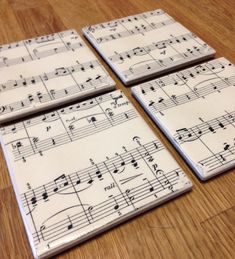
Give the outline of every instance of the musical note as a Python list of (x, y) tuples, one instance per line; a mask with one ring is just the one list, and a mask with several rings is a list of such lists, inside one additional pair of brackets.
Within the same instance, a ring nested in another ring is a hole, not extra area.
[[(42, 114), (0, 128), (4, 152), (8, 157), (13, 169), (12, 173), (16, 179), (16, 190), (22, 213), (31, 226), (30, 231), (32, 238), (31, 244), (39, 256), (49, 255), (53, 248), (61, 248), (59, 244), (68, 242), (72, 244), (98, 232), (142, 211), (190, 189), (191, 183), (161, 143), (140, 117), (132, 105), (121, 91), (117, 90), (109, 93)], [(63, 69), (59, 72), (64, 73)], [(147, 181), (143, 181), (146, 177)]]
[(101, 66), (96, 59), (92, 61), (89, 61), (82, 64), (75, 64), (71, 66), (67, 67), (56, 68), (55, 71), (47, 72), (43, 74), (40, 75), (36, 75), (32, 77), (26, 78), (22, 78), (19, 80), (10, 80), (0, 85), (0, 92), (5, 92), (16, 88), (23, 87), (28, 87), (42, 82), (42, 80), (48, 81), (48, 80), (57, 78), (57, 77), (70, 75), (77, 72), (81, 71), (85, 71), (89, 69), (93, 69), (99, 66)]
[[(27, 56), (23, 56), (24, 64), (31, 60), (30, 64), (21, 65), (19, 61), (22, 57), (14, 57), (8, 58), (4, 61), (9, 68), (3, 68), (0, 85), (0, 98), (2, 95), (0, 110), (0, 122), (6, 122), (15, 118), (19, 118), (32, 113), (58, 105), (62, 102), (65, 103), (70, 101), (75, 98), (83, 98), (99, 91), (103, 91), (114, 87), (115, 83), (108, 74), (96, 58), (84, 44), (82, 40), (75, 31), (69, 31), (41, 37), (27, 41), (23, 44), (22, 48), (27, 47), (27, 54), (31, 56), (28, 61)], [(20, 47), (15, 49), (15, 56), (18, 52), (23, 51)], [(79, 51), (77, 45), (82, 44), (83, 51)], [(54, 58), (56, 53), (61, 53), (59, 59)], [(10, 67), (13, 63), (17, 66)], [(24, 87), (24, 91), (19, 90)], [(45, 43), (49, 40), (50, 44)], [(71, 49), (74, 53), (69, 52)], [(57, 47), (53, 47), (54, 43)], [(8, 76), (12, 73), (12, 77)]]
[[(125, 164), (126, 166), (130, 164), (131, 166), (134, 158), (135, 162), (143, 158), (138, 153), (144, 154), (145, 150), (148, 149), (151, 156), (161, 150), (154, 148), (157, 141), (148, 143), (137, 150), (138, 149), (131, 150), (102, 162), (91, 167), (82, 170), (78, 172), (74, 172), (67, 175), (63, 174), (58, 177), (51, 182), (43, 184), (45, 185), (41, 186), (33, 190), (36, 194), (37, 192), (37, 196), (34, 195), (35, 199), (39, 202), (43, 200), (46, 195), (46, 199), (54, 195), (60, 191), (60, 194), (65, 193), (70, 187), (70, 189), (74, 186), (79, 185), (84, 182), (87, 182), (89, 185), (93, 183), (96, 178), (100, 179), (104, 177), (108, 172), (117, 173), (116, 171)], [(121, 184), (124, 184), (138, 177), (144, 173), (142, 173), (120, 180)], [(28, 206), (26, 201), (25, 196), (32, 192), (32, 190), (21, 195), (24, 206)], [(120, 165), (120, 158), (123, 161)], [(121, 168), (120, 172), (124, 171)], [(132, 160), (129, 160), (131, 156)], [(69, 183), (68, 179), (71, 179)], [(99, 169), (97, 172), (97, 167)], [(114, 171), (113, 168), (116, 168)]]
[(147, 181), (149, 185), (149, 192), (153, 192), (154, 190), (154, 188), (150, 181), (146, 178), (144, 178), (143, 181)]
[(186, 41), (190, 40), (195, 37), (191, 32), (189, 33), (172, 38), (162, 41), (153, 43), (149, 45), (141, 47), (137, 47), (131, 50), (116, 54), (112, 56), (108, 57), (111, 61), (115, 63), (116, 62), (123, 61), (126, 59), (130, 59), (133, 57), (137, 56), (141, 56), (146, 55), (157, 49), (162, 49), (163, 47), (166, 48), (166, 46), (175, 45), (173, 44), (179, 43), (182, 41)]
[(69, 183), (64, 173), (63, 175), (62, 175), (58, 177), (54, 180), (55, 186), (56, 187), (52, 190), (56, 193), (59, 192), (64, 187), (68, 186)]
[(221, 167), (221, 165), (225, 165), (229, 164), (233, 165), (235, 161), (235, 145), (233, 144), (234, 145), (225, 144), (224, 149), (219, 152), (212, 155), (203, 159), (204, 160), (199, 161), (199, 165), (200, 164), (203, 166), (208, 167), (208, 170), (209, 172), (217, 169)]
[[(60, 90), (56, 90), (52, 89), (50, 90), (50, 94), (48, 93), (43, 93), (39, 92), (35, 95), (29, 94), (27, 98), (23, 100), (5, 105), (0, 111), (0, 115), (12, 113), (13, 111), (17, 111), (22, 110), (26, 108), (32, 107), (33, 108), (37, 105), (41, 103), (50, 103), (52, 99), (53, 100), (54, 100), (77, 94), (84, 91), (84, 92), (88, 91), (93, 88), (93, 89), (104, 88), (108, 86), (111, 79), (107, 76), (102, 76), (102, 77), (89, 80), (89, 82), (86, 81), (79, 84), (73, 85)], [(80, 89), (82, 88), (83, 90)]]
[[(8, 44), (0, 46), (1, 54), (4, 58), (4, 62), (0, 62), (0, 67), (16, 65), (22, 63), (29, 62), (33, 60), (40, 59), (52, 55), (64, 52), (66, 52), (83, 47), (85, 46), (80, 40), (80, 38), (75, 38), (74, 35), (79, 35), (73, 30), (70, 30), (62, 32), (26, 40), (21, 41), (16, 43)], [(65, 42), (69, 42), (70, 46), (66, 45)], [(12, 55), (8, 54), (11, 49)], [(9, 58), (3, 56), (5, 55), (9, 55)], [(43, 49), (42, 46), (46, 46)], [(17, 54), (21, 52), (21, 55)], [(26, 55), (22, 55), (23, 52)], [(14, 50), (17, 49), (17, 52)], [(50, 42), (50, 44), (46, 43)]]
[[(132, 92), (136, 98), (143, 106), (160, 128), (165, 132), (172, 143), (176, 146), (195, 172), (203, 181), (213, 176), (223, 172), (228, 169), (234, 164), (235, 158), (233, 145), (235, 121), (234, 100), (235, 72), (233, 64), (224, 58), (220, 58), (206, 63), (189, 68), (170, 75), (159, 78), (132, 88)], [(195, 45), (189, 52), (195, 51), (201, 52)]]
[(155, 72), (171, 65), (173, 66), (175, 61), (175, 63), (183, 62), (188, 58), (192, 58), (192, 56), (199, 57), (204, 55), (208, 51), (207, 47), (203, 46), (201, 47), (200, 48), (200, 52), (193, 50), (189, 52), (188, 50), (185, 52), (181, 54), (177, 54), (161, 59), (151, 59), (137, 63), (134, 64), (127, 69), (122, 71), (123, 74), (126, 79), (130, 79), (137, 76), (139, 73), (141, 76), (145, 75), (152, 74)]
[(46, 188), (44, 184), (43, 186), (44, 192), (42, 193), (42, 197), (44, 201), (49, 201), (48, 197), (48, 193)]
[(70, 217), (68, 216), (69, 225), (67, 226), (68, 230), (71, 230), (73, 228), (73, 224)]
[(131, 194), (131, 190), (129, 189), (128, 188), (125, 192), (126, 196), (127, 194), (128, 200), (129, 200), (131, 205), (135, 208), (134, 203), (135, 202), (133, 202), (135, 198), (134, 195)]
[(115, 27), (120, 23), (123, 24), (127, 23), (131, 23), (133, 22), (144, 18), (145, 19), (156, 16), (163, 15), (165, 12), (162, 10), (158, 9), (153, 11), (142, 13), (144, 14), (139, 14), (126, 17), (119, 19), (115, 20), (117, 21), (111, 22), (103, 23), (87, 27), (87, 30), (93, 32), (98, 31), (96, 30), (101, 30), (105, 28), (109, 28), (108, 29)]
[[(140, 27), (136, 26), (133, 28), (129, 30), (122, 31), (117, 33), (110, 34), (103, 37), (94, 38), (97, 44), (101, 44), (107, 42), (118, 39), (128, 37), (135, 35), (142, 34), (146, 32), (149, 32), (162, 27), (173, 24), (175, 21), (172, 19), (166, 19), (164, 22), (154, 23), (144, 26), (143, 23)], [(89, 27), (84, 29), (86, 34), (90, 35), (91, 34), (91, 30), (89, 30)]]
[[(97, 97), (93, 99), (90, 99), (90, 101), (85, 101), (81, 103), (77, 103), (58, 110), (57, 112), (52, 112), (44, 114), (40, 116), (34, 117), (30, 119), (26, 120), (24, 124), (21, 122), (15, 123), (14, 126), (8, 126), (2, 127), (0, 128), (2, 133), (2, 135), (8, 134), (13, 132), (16, 133), (21, 130), (27, 128), (46, 123), (54, 122), (59, 120), (62, 117), (66, 115), (75, 113), (79, 111), (89, 110), (90, 109), (94, 108), (97, 104), (101, 104), (107, 102), (105, 101), (110, 101), (115, 100), (116, 103), (119, 98), (120, 100), (120, 94), (118, 97), (114, 96), (111, 94), (112, 95), (107, 95), (103, 98)], [(108, 120), (110, 124), (113, 125), (119, 121), (117, 116), (114, 116), (113, 111), (112, 114), (112, 121)], [(131, 110), (127, 112), (129, 119), (134, 118), (134, 114)], [(126, 118), (126, 114), (122, 116)], [(124, 103), (129, 104), (129, 101)], [(71, 126), (69, 126), (70, 130)], [(124, 104), (123, 101), (122, 104)], [(111, 110), (110, 107), (109, 110)]]
[[(204, 98), (206, 96), (214, 93), (219, 92), (223, 89), (230, 87), (233, 87), (235, 83), (235, 76), (230, 76), (228, 81), (224, 81), (223, 79), (220, 79), (214, 83), (213, 84), (209, 83), (209, 84), (199, 88), (195, 88), (195, 89), (180, 95), (174, 95), (175, 97), (172, 96), (164, 101), (164, 103), (154, 103), (150, 105), (153, 112), (160, 112), (169, 109), (173, 108), (171, 107), (182, 105), (186, 103), (191, 102), (200, 98)], [(177, 98), (177, 102), (175, 102), (176, 97)]]
[[(120, 212), (130, 206), (134, 207), (134, 210), (138, 211), (138, 204), (144, 199), (148, 199), (149, 195), (149, 183), (155, 188), (151, 193), (153, 197), (161, 197), (161, 193), (165, 190), (157, 184), (159, 183), (155, 180), (151, 180), (144, 185), (140, 185), (135, 188), (129, 189), (120, 194), (115, 196), (113, 195), (109, 196), (108, 199), (94, 206), (89, 206), (88, 211), (94, 215), (89, 217), (93, 219), (92, 222), (94, 223), (99, 222), (99, 220), (110, 215), (114, 214), (118, 211)], [(70, 219), (69, 221), (67, 215), (67, 220), (63, 220), (55, 222), (43, 229), (43, 236), (48, 238), (46, 240), (51, 242), (55, 241), (59, 239), (65, 235), (67, 235), (65, 229), (69, 231), (68, 226), (73, 225), (73, 231), (78, 231), (84, 228), (90, 224), (87, 219), (85, 214), (81, 212), (69, 215)], [(166, 173), (171, 180), (172, 185), (176, 186), (178, 177), (176, 177), (175, 172), (177, 172), (182, 175), (182, 170), (177, 169)], [(33, 235), (36, 246), (41, 243), (35, 232)], [(127, 196), (130, 202), (126, 203), (125, 196)], [(77, 222), (76, 227), (72, 222)], [(54, 231), (50, 232), (53, 227)]]
[(31, 199), (31, 204), (34, 206), (38, 205), (37, 204), (37, 197), (36, 199), (34, 190), (32, 190), (33, 194), (33, 197)]
[(216, 133), (217, 132), (215, 131), (220, 129), (225, 130), (226, 126), (230, 125), (234, 122), (235, 118), (235, 111), (231, 111), (229, 118), (226, 112), (225, 114), (224, 114), (218, 117), (205, 122), (201, 123), (190, 128), (178, 129), (175, 134), (174, 137), (181, 145), (185, 142), (194, 141), (202, 136), (206, 134), (212, 133)]
[[(208, 65), (202, 64), (201, 65), (181, 71), (178, 73), (163, 77), (147, 83), (141, 84), (141, 90), (143, 94), (147, 94), (150, 90), (151, 93), (151, 91), (155, 92), (157, 89), (174, 84), (175, 85), (185, 85), (188, 79), (196, 77), (198, 75), (209, 75), (211, 74), (211, 70), (209, 69)], [(224, 64), (218, 61), (219, 60), (214, 60), (211, 62), (211, 66), (218, 71), (219, 70), (223, 68), (224, 70)]]
[[(71, 133), (70, 135), (68, 131), (65, 131), (65, 133), (53, 136), (53, 138), (49, 137), (41, 140), (36, 141), (38, 142), (33, 141), (34, 144), (38, 143), (32, 147), (31, 145), (21, 146), (20, 147), (20, 153), (19, 151), (19, 147), (17, 150), (13, 150), (12, 152), (16, 160), (16, 161), (22, 159), (22, 156), (27, 157), (29, 157), (35, 155), (40, 152), (50, 150), (50, 149), (58, 147), (67, 143), (73, 142), (85, 137), (102, 131), (107, 129), (121, 124), (129, 120), (136, 118), (137, 114), (133, 111), (135, 110), (131, 110), (126, 113), (122, 113), (114, 116), (113, 120), (113, 124), (110, 124), (109, 120), (108, 119), (104, 119), (100, 121), (95, 124), (89, 125), (85, 128), (83, 127), (73, 130), (72, 135)], [(131, 114), (127, 117), (126, 118), (126, 114)]]
[[(172, 70), (176, 67), (197, 61), (206, 57), (212, 56), (216, 52), (199, 38), (176, 21), (169, 15), (161, 10), (155, 10), (152, 16), (149, 12), (126, 17), (95, 25), (90, 26), (83, 28), (83, 32), (88, 39), (102, 55), (126, 85), (134, 83), (148, 77), (157, 75), (166, 71)], [(132, 44), (130, 49), (130, 45), (126, 44), (127, 39)], [(114, 40), (117, 44), (112, 44)], [(161, 32), (164, 28), (164, 33)]]

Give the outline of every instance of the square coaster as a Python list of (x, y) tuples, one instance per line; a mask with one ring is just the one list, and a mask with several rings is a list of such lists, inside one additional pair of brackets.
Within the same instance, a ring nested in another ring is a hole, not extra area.
[(200, 179), (205, 180), (223, 172), (235, 166), (235, 70), (234, 65), (224, 58), (220, 58), (209, 62), (142, 84), (132, 88), (132, 93), (151, 117), (161, 129), (186, 160)]
[(104, 59), (111, 67), (119, 77), (123, 83), (127, 85), (168, 72), (171, 70), (188, 65), (192, 63), (212, 57), (216, 52), (202, 40), (183, 26), (162, 10), (158, 9), (156, 10), (122, 18), (99, 24), (90, 26), (83, 28), (83, 33)]
[(75, 30), (69, 30), (49, 35), (0, 46), (0, 123), (8, 121), (69, 102), (74, 100), (79, 99), (115, 88), (115, 83), (104, 69), (95, 56), (85, 44)]
[(33, 252), (35, 258), (41, 258), (55, 254), (71, 246), (79, 243), (132, 217), (179, 195), (191, 189), (192, 185), (177, 163), (165, 148), (120, 90), (62, 108), (51, 112), (0, 128), (1, 142), (18, 202)]

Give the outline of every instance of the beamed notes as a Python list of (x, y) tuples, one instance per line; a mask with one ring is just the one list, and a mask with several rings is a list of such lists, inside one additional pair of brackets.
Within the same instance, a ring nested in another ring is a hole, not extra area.
[[(1, 128), (1, 142), (8, 164), (18, 200), (35, 257), (40, 258), (54, 254), (59, 250), (78, 243), (143, 211), (148, 209), (191, 189), (191, 183), (175, 161), (139, 115), (135, 109), (121, 91), (116, 91), (103, 95), (15, 123)], [(47, 76), (54, 77), (54, 73)], [(227, 128), (227, 123), (222, 122)]]
[(74, 29), (32, 39), (26, 40), (11, 44), (0, 46), (0, 122), (5, 122), (20, 117), (64, 103), (112, 89), (114, 88), (114, 82), (93, 54), (88, 48)]
[(188, 30), (162, 10), (153, 11), (122, 18), (108, 22), (90, 26), (84, 28), (83, 32), (88, 39), (126, 85), (170, 71), (178, 67), (182, 67), (194, 62), (205, 59), (214, 55), (215, 51), (199, 38)]
[(235, 165), (235, 103), (234, 99), (235, 93), (235, 70), (234, 65), (224, 58), (220, 58), (209, 62), (145, 83), (132, 88), (133, 94), (148, 113), (181, 153), (194, 170), (199, 177), (204, 180), (223, 172)]

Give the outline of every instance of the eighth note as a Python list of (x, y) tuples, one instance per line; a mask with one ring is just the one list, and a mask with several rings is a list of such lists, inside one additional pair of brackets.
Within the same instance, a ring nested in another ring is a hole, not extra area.
[(66, 178), (65, 174), (62, 174), (62, 175), (55, 179), (54, 182), (56, 186), (53, 190), (54, 192), (58, 192), (61, 188), (68, 186), (69, 183), (68, 182)]

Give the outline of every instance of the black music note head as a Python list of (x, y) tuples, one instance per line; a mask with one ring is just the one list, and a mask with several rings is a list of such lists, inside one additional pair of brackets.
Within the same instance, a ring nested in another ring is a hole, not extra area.
[(73, 224), (70, 224), (67, 226), (68, 230), (69, 230), (73, 228)]
[(115, 210), (119, 209), (119, 205), (117, 203), (114, 207)]
[(42, 194), (43, 200), (45, 200), (45, 202), (48, 198), (48, 194), (49, 193), (45, 192)]
[(31, 201), (32, 205), (36, 205), (37, 203), (37, 198), (35, 196), (31, 198)]
[(89, 179), (87, 183), (90, 184), (92, 184), (94, 180), (93, 179)]

